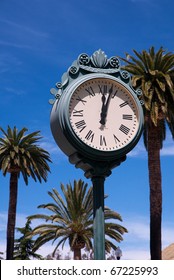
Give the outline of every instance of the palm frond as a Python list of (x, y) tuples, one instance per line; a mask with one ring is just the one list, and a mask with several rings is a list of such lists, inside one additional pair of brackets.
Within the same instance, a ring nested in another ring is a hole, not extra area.
[(37, 142), (42, 138), (38, 131), (25, 135), (26, 130), (28, 129), (24, 128), (18, 132), (17, 128), (15, 126), (13, 129), (8, 126), (6, 132), (4, 129), (0, 128), (4, 136), (0, 138), (0, 153), (1, 157), (0, 162), (0, 170), (1, 168), (4, 175), (8, 172), (17, 172), (18, 169), (19, 174), (21, 173), (26, 184), (28, 184), (28, 178), (31, 177), (36, 181), (38, 180), (40, 183), (42, 180), (46, 181), (48, 173), (50, 170), (48, 163), (52, 161), (51, 160), (48, 152), (37, 145)]
[[(156, 53), (153, 45), (148, 51), (144, 50), (142, 52), (138, 52), (135, 50), (133, 50), (135, 57), (127, 54), (127, 59), (121, 58), (127, 64), (122, 67), (132, 75), (132, 81), (133, 87), (142, 89), (144, 104), (145, 111), (149, 111), (151, 119), (154, 125), (157, 126), (159, 120), (162, 116), (161, 112), (163, 112), (163, 118), (167, 120), (170, 124), (172, 120), (168, 120), (171, 115), (168, 111), (173, 110), (174, 104), (174, 56), (171, 52), (167, 52), (161, 47)], [(169, 106), (169, 103), (172, 103), (172, 106)]]
[[(88, 249), (92, 249), (92, 239), (94, 238), (93, 225), (93, 190), (91, 186), (89, 190), (87, 185), (81, 180), (78, 181), (74, 180), (73, 185), (70, 183), (65, 186), (61, 183), (61, 190), (64, 196), (64, 200), (56, 189), (48, 192), (49, 196), (53, 201), (46, 204), (39, 205), (39, 208), (46, 209), (54, 214), (48, 215), (38, 214), (27, 217), (31, 220), (41, 219), (47, 222), (38, 226), (31, 232), (32, 236), (38, 235), (40, 236), (36, 240), (35, 248), (39, 249), (38, 248), (47, 242), (51, 240), (56, 244), (54, 251), (55, 252), (60, 245), (64, 246), (65, 242), (68, 240), (71, 248), (75, 248), (77, 244), (81, 243)], [(124, 227), (113, 222), (109, 222), (116, 220), (122, 221), (121, 215), (107, 207), (105, 207), (104, 211), (104, 215), (106, 222), (106, 234), (115, 241), (122, 240), (122, 235), (127, 231)], [(112, 248), (116, 247), (113, 243)]]

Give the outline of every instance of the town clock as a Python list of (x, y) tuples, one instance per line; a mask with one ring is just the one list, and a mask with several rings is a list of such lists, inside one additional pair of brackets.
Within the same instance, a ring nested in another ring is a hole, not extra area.
[[(59, 89), (57, 95), (58, 97), (54, 103), (51, 114), (51, 125), (52, 133), (58, 145), (67, 156), (71, 157), (75, 154), (90, 159), (100, 161), (108, 161), (123, 157), (136, 145), (141, 135), (143, 120), (143, 113), (138, 94), (133, 89), (130, 85), (127, 72), (122, 73), (118, 67), (118, 61), (113, 59), (110, 62), (110, 68), (108, 68), (108, 61), (104, 60), (103, 51), (98, 54), (98, 60), (93, 56), (90, 63), (89, 57), (85, 60), (83, 55), (69, 70), (69, 72), (64, 75), (62, 84), (56, 85)], [(101, 69), (102, 62), (106, 69)]]

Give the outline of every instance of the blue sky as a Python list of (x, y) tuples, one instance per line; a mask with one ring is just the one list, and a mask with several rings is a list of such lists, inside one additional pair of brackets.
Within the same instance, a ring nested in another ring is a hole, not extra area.
[[(21, 177), (19, 184), (17, 215), (17, 227), (24, 226), (26, 216), (39, 212), (38, 205), (49, 201), (48, 191), (56, 187), (59, 191), (60, 183), (65, 184), (81, 178), (91, 185), (90, 180), (85, 179), (82, 171), (69, 164), (68, 160), (56, 145), (51, 134), (49, 121), (50, 117), (51, 105), (47, 102), (51, 98), (50, 89), (60, 80), (62, 75), (79, 55), (84, 52), (90, 55), (95, 51), (101, 48), (109, 57), (116, 55), (124, 57), (126, 52), (131, 53), (134, 48), (138, 51), (147, 50), (153, 45), (157, 49), (162, 46), (168, 51), (174, 52), (174, 19), (173, 15), (174, 5), (172, 0), (120, 0), (66, 0), (62, 1), (52, 0), (0, 0), (0, 126), (6, 129), (9, 124), (12, 128), (15, 124), (19, 129), (26, 127), (32, 132), (39, 129), (43, 137), (41, 145), (50, 152), (53, 163), (47, 183), (40, 184), (30, 180), (26, 187)], [(105, 193), (109, 196), (105, 202), (108, 206), (121, 214), (123, 219), (123, 225), (129, 230), (129, 234), (125, 234), (124, 241), (120, 244), (124, 259), (149, 259), (149, 190), (147, 160), (147, 156), (142, 139), (128, 156), (126, 161), (113, 171), (111, 176), (105, 181)], [(174, 162), (174, 143), (168, 131), (167, 136), (161, 155), (163, 194), (163, 248), (174, 242), (174, 174), (173, 170)], [(5, 237), (9, 190), (9, 177), (4, 178), (0, 173), (0, 251), (5, 251)], [(44, 254), (50, 253), (53, 248), (50, 244), (43, 248), (40, 252)]]

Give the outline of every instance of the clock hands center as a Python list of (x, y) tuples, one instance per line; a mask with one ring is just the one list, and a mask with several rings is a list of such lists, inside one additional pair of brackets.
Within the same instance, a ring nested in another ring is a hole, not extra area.
[(101, 117), (99, 122), (101, 122), (99, 123), (103, 126), (105, 126), (106, 123), (108, 110), (110, 102), (112, 95), (113, 89), (113, 85), (112, 85), (108, 92), (108, 96), (106, 101), (106, 98), (105, 93), (101, 95), (103, 96), (101, 98), (102, 102), (102, 106), (100, 116)]

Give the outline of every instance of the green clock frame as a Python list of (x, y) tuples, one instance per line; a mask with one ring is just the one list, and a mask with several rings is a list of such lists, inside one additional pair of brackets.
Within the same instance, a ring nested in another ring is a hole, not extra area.
[[(137, 143), (141, 135), (143, 124), (143, 111), (138, 97), (131, 88), (120, 79), (116, 77), (103, 73), (90, 73), (92, 74), (87, 74), (78, 78), (69, 85), (59, 99), (54, 103), (53, 108), (51, 114), (51, 130), (56, 142), (63, 152), (69, 157), (74, 154), (78, 153), (92, 160), (104, 161), (108, 161), (123, 157), (125, 155), (132, 150)], [(128, 90), (135, 101), (137, 105), (138, 114), (139, 118), (139, 126), (135, 136), (128, 144), (119, 149), (112, 151), (104, 151), (95, 149), (87, 145), (75, 134), (70, 122), (69, 111), (69, 107), (71, 98), (74, 92), (79, 86), (85, 82), (97, 78), (103, 78), (112, 80), (120, 84)]]

